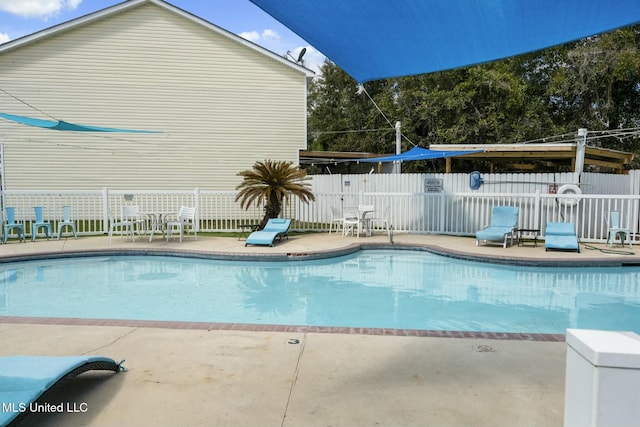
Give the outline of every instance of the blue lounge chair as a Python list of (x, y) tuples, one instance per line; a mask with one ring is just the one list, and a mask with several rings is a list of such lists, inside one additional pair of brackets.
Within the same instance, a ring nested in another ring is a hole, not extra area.
[(504, 248), (506, 248), (508, 243), (513, 244), (514, 235), (517, 225), (518, 220), (519, 208), (510, 206), (497, 206), (493, 208), (491, 222), (487, 227), (482, 230), (476, 232), (476, 246), (478, 246), (481, 241), (490, 242), (501, 242)]
[(556, 250), (573, 251), (580, 252), (578, 238), (575, 232), (575, 226), (571, 223), (548, 222), (546, 226), (545, 237), (545, 250), (547, 251), (551, 249)]
[(0, 358), (0, 400), (3, 404), (0, 414), (0, 426), (6, 426), (18, 424), (29, 414), (31, 404), (38, 401), (49, 389), (84, 372), (91, 370), (107, 370), (118, 372), (126, 370), (122, 365), (109, 358), (98, 356), (76, 356), (62, 357), (40, 356), (8, 356)]
[(245, 242), (245, 246), (250, 245), (267, 245), (272, 247), (276, 239), (281, 240), (283, 236), (288, 238), (288, 232), (291, 223), (291, 219), (270, 218), (262, 230), (253, 232), (248, 236)]

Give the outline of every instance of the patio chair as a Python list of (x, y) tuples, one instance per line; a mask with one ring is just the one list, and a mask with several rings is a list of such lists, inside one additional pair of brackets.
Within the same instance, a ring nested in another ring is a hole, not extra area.
[(383, 211), (383, 212), (382, 216), (369, 218), (369, 221), (373, 226), (378, 225), (382, 227), (382, 228), (386, 230), (388, 237), (392, 237), (391, 236), (389, 221), (389, 206), (386, 206)]
[(25, 228), (24, 224), (15, 222), (15, 207), (5, 207), (5, 217), (3, 223), (4, 230), (3, 243), (7, 242), (9, 234), (12, 230), (15, 230), (20, 241), (25, 241)]
[(179, 239), (181, 243), (183, 240), (184, 231), (186, 228), (188, 233), (193, 232), (197, 241), (196, 216), (196, 207), (191, 207), (181, 206), (177, 214), (173, 214), (177, 217), (172, 220), (167, 220), (163, 223), (166, 234), (167, 241), (169, 241), (173, 231), (178, 230), (179, 232)]
[(621, 245), (624, 246), (625, 237), (629, 243), (629, 247), (632, 248), (632, 241), (630, 236), (630, 232), (629, 228), (624, 228), (620, 226), (620, 216), (621, 216), (619, 211), (609, 211), (607, 215), (607, 225), (608, 229), (607, 234), (607, 246), (611, 247), (613, 244), (617, 236), (620, 236), (621, 241)]
[(34, 207), (35, 219), (31, 226), (31, 231), (32, 241), (36, 241), (37, 234), (39, 229), (44, 229), (45, 235), (48, 239), (53, 237), (53, 231), (52, 226), (50, 222), (44, 220), (44, 208), (40, 206)]
[(518, 220), (519, 208), (511, 206), (494, 206), (490, 224), (482, 230), (476, 231), (476, 246), (478, 246), (480, 241), (489, 242), (501, 242), (504, 249), (508, 244), (512, 245)]
[(129, 221), (133, 223), (134, 230), (140, 235), (145, 234), (147, 229), (147, 220), (146, 216), (142, 213), (138, 206), (134, 205), (124, 205), (122, 208), (122, 219), (125, 221)]
[(133, 221), (125, 219), (124, 212), (124, 206), (121, 210), (121, 218), (117, 221), (110, 209), (108, 212), (110, 221), (108, 237), (109, 244), (112, 242), (112, 235), (114, 231), (119, 229), (122, 237), (125, 231), (126, 233), (131, 235), (132, 242), (135, 242), (134, 227)]
[(548, 222), (546, 225), (545, 238), (545, 251), (553, 250), (572, 251), (580, 252), (578, 238), (575, 232), (575, 226), (571, 223)]
[(347, 208), (344, 212), (342, 227), (343, 231), (343, 237), (348, 235), (350, 232), (352, 234), (357, 233), (358, 238), (360, 231), (360, 213), (357, 208)]
[(4, 408), (0, 413), (0, 426), (19, 425), (32, 411), (31, 404), (37, 401), (49, 390), (65, 383), (78, 375), (91, 370), (97, 370), (112, 371), (116, 373), (127, 370), (122, 364), (124, 361), (117, 363), (112, 359), (100, 356), (5, 356), (0, 358), (0, 400)]
[(58, 222), (58, 228), (57, 239), (59, 240), (61, 236), (63, 228), (68, 226), (71, 230), (75, 239), (77, 239), (77, 234), (75, 221), (73, 221), (71, 217), (72, 207), (70, 206), (63, 206), (62, 211), (63, 215), (62, 220)]
[(288, 239), (288, 232), (291, 223), (291, 219), (271, 218), (262, 230), (251, 233), (247, 238), (245, 242), (245, 246), (250, 245), (267, 245), (271, 247), (273, 246), (276, 240), (281, 241), (284, 236)]
[(331, 213), (331, 219), (330, 223), (329, 234), (331, 234), (334, 224), (336, 225), (336, 233), (338, 229), (338, 226), (342, 226), (344, 219), (342, 208), (338, 206), (332, 206), (330, 207)]
[(343, 236), (356, 233), (356, 236), (359, 238), (363, 228), (367, 237), (371, 236), (371, 219), (367, 216), (375, 212), (374, 205), (359, 205), (357, 209), (351, 208), (345, 211), (345, 218), (343, 221)]

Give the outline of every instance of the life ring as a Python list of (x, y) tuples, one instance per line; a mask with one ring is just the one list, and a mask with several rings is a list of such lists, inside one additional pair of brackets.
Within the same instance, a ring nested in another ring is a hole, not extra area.
[[(573, 194), (578, 195), (582, 194), (581, 189), (577, 185), (571, 184), (565, 184), (560, 187), (557, 192), (558, 195), (569, 195)], [(582, 200), (578, 197), (565, 197), (557, 199), (560, 204), (567, 206), (575, 206)]]

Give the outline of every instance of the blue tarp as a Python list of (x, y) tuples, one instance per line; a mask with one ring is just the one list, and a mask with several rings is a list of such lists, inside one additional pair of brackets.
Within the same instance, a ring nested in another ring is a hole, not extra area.
[(114, 132), (137, 133), (159, 133), (154, 131), (126, 129), (91, 126), (70, 123), (63, 121), (54, 121), (9, 114), (0, 112), (0, 117), (9, 120), (25, 125), (55, 130), (66, 131), (95, 132)]
[(359, 82), (385, 78), (420, 74), (477, 64), (546, 48), (640, 22), (640, 0), (311, 0), (250, 0), (315, 47)]
[(451, 150), (432, 150), (420, 147), (415, 147), (408, 151), (397, 155), (381, 157), (356, 159), (358, 162), (373, 163), (383, 162), (404, 161), (430, 160), (464, 155), (474, 153), (483, 152), (484, 150), (455, 151)]

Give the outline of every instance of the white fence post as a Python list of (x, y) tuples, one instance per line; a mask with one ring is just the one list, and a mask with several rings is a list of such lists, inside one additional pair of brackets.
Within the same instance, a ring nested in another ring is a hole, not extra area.
[(199, 189), (197, 186), (194, 191), (194, 197), (195, 201), (194, 202), (196, 210), (195, 213), (195, 231), (196, 233), (200, 231), (199, 220), (199, 210), (200, 194)]
[(541, 219), (540, 215), (541, 209), (541, 203), (540, 190), (536, 190), (534, 202), (534, 214), (533, 219), (534, 217), (535, 222), (534, 226), (531, 228), (537, 229), (541, 229)]
[(103, 234), (108, 233), (109, 227), (110, 216), (109, 211), (109, 191), (107, 187), (103, 187), (102, 193), (103, 215)]

